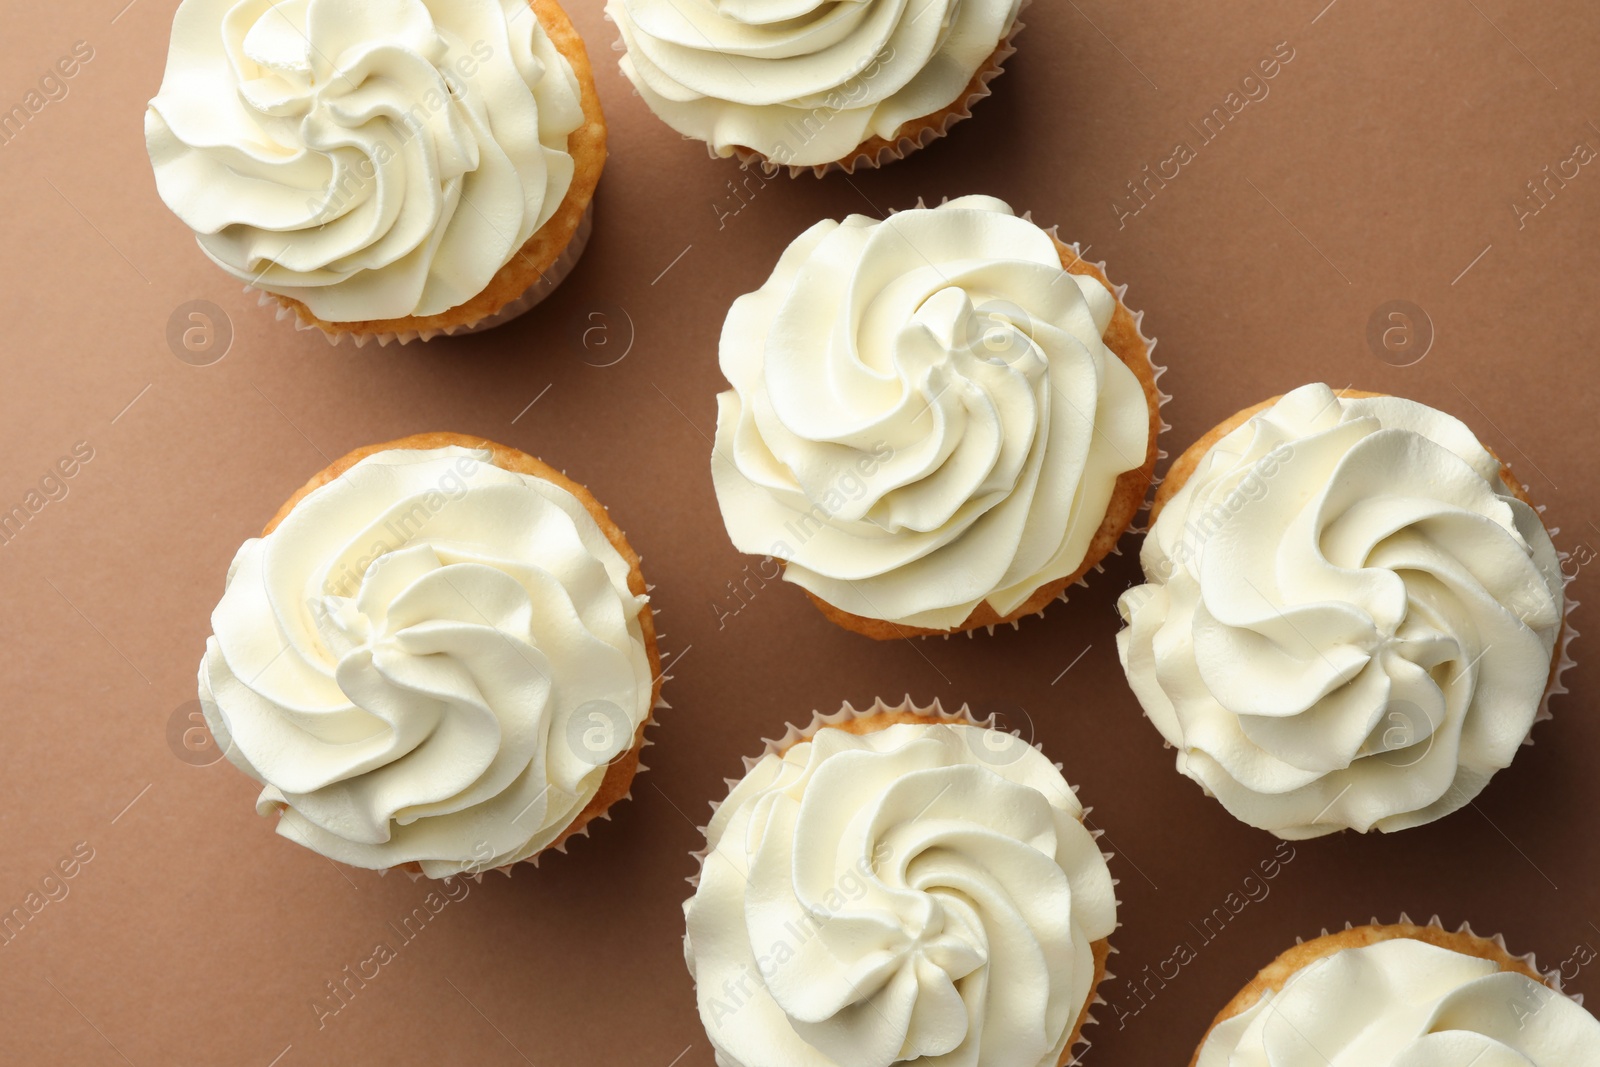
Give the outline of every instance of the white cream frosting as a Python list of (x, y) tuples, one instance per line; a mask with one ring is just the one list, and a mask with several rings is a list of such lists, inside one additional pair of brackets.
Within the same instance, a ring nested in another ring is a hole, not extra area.
[(686, 904), (686, 957), (696, 981), (699, 1008), (720, 1067), (882, 1067), (901, 1062), (936, 1067), (1055, 1067), (1096, 982), (1092, 943), (1109, 937), (1116, 926), (1113, 881), (1072, 791), (1050, 760), (1018, 738), (973, 726), (902, 724), (859, 736), (833, 728), (755, 763), (716, 812), (706, 830), (708, 850), (695, 894)]
[(984, 601), (1003, 617), (1041, 587), (1078, 571), (1102, 521), (1119, 475), (1144, 464), (1150, 431), (1148, 403), (1137, 376), (1102, 343), (1116, 300), (1096, 278), (1066, 272), (1051, 236), (995, 198), (968, 195), (937, 208), (902, 211), (881, 222), (864, 216), (817, 223), (789, 245), (766, 284), (734, 302), (721, 333), (720, 366), (733, 388), (721, 394), (712, 468), (717, 496), (729, 534), (739, 550), (786, 560), (785, 578), (856, 615), (935, 629), (957, 628)]
[(1505, 487), (1498, 462), (1460, 421), (1424, 405), (1393, 397), (1342, 399), (1323, 384), (1298, 388), (1218, 441), (1160, 513), (1140, 554), (1147, 583), (1122, 595), (1119, 649), (1128, 678), (1149, 718), (1178, 752), (1177, 767), (1211, 792), (1239, 819), (1287, 838), (1306, 838), (1345, 828), (1392, 831), (1432, 821), (1468, 803), (1513, 756), (1530, 731), (1548, 681), (1563, 619), (1563, 581), (1555, 548), (1537, 513)]
[(729, 156), (738, 148), (752, 149), (775, 163), (810, 167), (843, 159), (873, 136), (894, 141), (901, 126), (959, 102), (971, 81), (1015, 25), (1021, 0), (612, 0), (605, 9), (619, 29), (626, 51), (620, 66), (652, 110), (678, 132), (707, 142), (716, 155)]
[(584, 123), (577, 78), (524, 0), (184, 0), (175, 17), (165, 77), (144, 118), (147, 144), (161, 198), (195, 232), (202, 251), (231, 274), (263, 290), (299, 300), (324, 321), (378, 320), (439, 314), (478, 295), (561, 204), (574, 174), (567, 137)]
[(1344, 950), (1316, 961), (1291, 976), (1279, 993), (1267, 995), (1246, 1011), (1217, 1025), (1199, 1052), (1198, 1067), (1600, 1067), (1600, 1022), (1576, 1003), (1522, 974), (1501, 971), (1495, 963), (1404, 937)]
[(633, 747), (636, 730), (650, 713), (653, 679), (639, 616), (645, 600), (629, 591), (629, 565), (576, 496), (554, 483), (494, 466), (488, 453), (454, 448), (380, 451), (301, 499), (271, 534), (244, 542), (231, 566), (199, 673), (200, 696), (209, 728), (234, 764), (263, 784), (257, 812), (282, 811), (277, 832), (339, 862), (379, 869), (417, 860), (431, 878), (480, 871), (528, 858), (556, 838), (596, 794), (609, 761)]

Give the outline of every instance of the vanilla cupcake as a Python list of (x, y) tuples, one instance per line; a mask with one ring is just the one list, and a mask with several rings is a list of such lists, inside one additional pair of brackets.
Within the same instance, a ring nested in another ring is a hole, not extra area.
[(1296, 945), (1263, 970), (1219, 1015), (1194, 1056), (1191, 1067), (1557, 1067), (1600, 1067), (1600, 1021), (1560, 992), (1558, 979), (1541, 975), (1529, 957), (1511, 957), (1500, 938), (1478, 938), (1466, 927), (1452, 934), (1435, 922), (1425, 927), (1407, 923), (1357, 927)]
[(618, 26), (625, 51), (620, 67), (653, 112), (679, 133), (706, 143), (711, 154), (789, 167), (791, 174), (880, 165), (936, 140), (970, 111), (1010, 55), (1022, 0), (859, 0), (787, 0), (776, 5), (755, 0), (607, 0), (606, 13)]
[(605, 160), (605, 126), (583, 43), (555, 0), (288, 0), (240, 5), (232, 0), (184, 0), (175, 17), (164, 81), (144, 116), (146, 139), (160, 197), (195, 233), (202, 251), (225, 270), (330, 339), (404, 341), (485, 329), (524, 312), (553, 290), (574, 265), (588, 236), (591, 200)]
[(892, 1064), (1054, 1067), (1067, 1062), (1087, 1020), (1116, 923), (1113, 881), (1073, 791), (1050, 760), (1018, 737), (972, 724), (971, 716), (915, 707), (843, 710), (768, 746), (713, 815), (694, 895), (686, 904), (686, 960), (695, 979), (698, 1006), (719, 1067), (882, 1067)]
[(1157, 455), (1160, 399), (1148, 340), (1101, 270), (996, 198), (968, 195), (936, 207), (903, 211), (881, 221), (862, 216), (818, 223), (790, 244), (764, 285), (734, 302), (721, 333), (720, 366), (733, 388), (721, 394), (712, 469), (720, 510), (736, 548), (785, 561), (785, 580), (801, 585), (835, 623), (879, 639), (970, 630), (1037, 614), (1109, 554), (1143, 502)]
[(367, 869), (402, 867), (436, 878), (505, 867), (563, 843), (628, 793), (661, 682), (653, 623), (637, 555), (589, 491), (531, 456), (476, 438), (432, 432), (354, 451), (318, 474), (286, 503), (260, 537), (245, 542), (232, 562), (199, 673), (199, 696), (210, 731), (231, 761), (262, 785), (255, 810), (276, 816), (278, 833), (331, 859)]
[(1150, 719), (1177, 752), (1177, 766), (1243, 821), (1292, 840), (1345, 829), (1394, 831), (1430, 822), (1469, 803), (1523, 744), (1565, 662), (1563, 575), (1548, 531), (1510, 471), (1456, 418), (1409, 400), (1309, 385), (1240, 413), (1207, 434), (1176, 461), (1157, 496), (1141, 557), (1146, 583), (1122, 594), (1118, 646), (1128, 679)]

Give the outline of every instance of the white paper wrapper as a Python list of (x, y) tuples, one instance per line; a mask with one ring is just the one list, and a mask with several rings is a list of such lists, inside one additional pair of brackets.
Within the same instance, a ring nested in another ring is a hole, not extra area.
[(777, 739), (763, 738), (763, 752), (755, 757), (743, 757), (746, 773), (767, 755), (779, 755), (802, 741), (809, 741), (822, 729), (848, 722), (884, 714), (907, 713), (946, 724), (995, 728), (995, 715), (979, 721), (966, 704), (953, 711), (946, 711), (936, 697), (928, 707), (917, 707), (909, 694), (893, 706), (878, 698), (865, 708), (857, 709), (847, 702), (836, 712), (828, 713), (815, 712), (806, 727), (798, 727), (791, 723), (785, 724), (785, 732)]
[[(802, 727), (786, 722), (784, 732), (776, 739), (762, 738), (763, 750), (759, 756), (742, 758), (746, 773), (768, 755), (780, 755), (796, 744), (810, 740), (823, 729), (844, 723), (885, 714), (907, 713), (944, 724), (999, 729), (995, 713), (980, 720), (965, 703), (953, 711), (947, 711), (936, 697), (927, 707), (918, 706), (908, 693), (899, 703), (891, 704), (878, 697), (868, 706), (858, 709), (846, 701), (838, 711), (826, 714), (815, 711), (807, 725)], [(1108, 944), (1107, 969), (1090, 995), (1088, 1012), (1079, 1033), (1063, 1053), (1062, 1067), (1077, 1064), (1081, 1055), (1092, 1043), (1084, 1034), (1088, 1027), (1095, 1024), (1094, 1008), (1107, 1003), (1099, 992), (1100, 986), (1116, 977), (1109, 968), (1109, 957), (1118, 954), (1118, 949)], [(698, 890), (699, 875), (709, 851), (708, 845), (691, 853), (696, 863), (696, 872), (685, 880)], [(1090, 826), (1091, 837), (1098, 842), (1104, 831)], [(723, 779), (730, 792), (739, 782), (734, 779)], [(721, 804), (719, 799), (709, 802), (714, 815)], [(1102, 851), (1102, 855), (1109, 865), (1115, 855)], [(1093, 809), (1085, 806), (1083, 817), (1085, 822)], [(1009, 735), (1020, 738), (1020, 732), (1012, 729)], [(1027, 740), (1033, 747), (1042, 751), (1041, 745)], [(1079, 787), (1068, 785), (1075, 797)], [(1120, 880), (1112, 878), (1112, 886), (1120, 885)], [(1111, 936), (1123, 925), (1119, 920)], [(1055, 763), (1056, 770), (1062, 771), (1062, 764)], [(1118, 899), (1116, 905), (1119, 910), (1123, 903)]]
[[(1535, 717), (1534, 725), (1553, 718), (1550, 706), (1552, 698), (1569, 692), (1562, 679), (1565, 672), (1576, 664), (1570, 653), (1570, 644), (1579, 634), (1573, 625), (1571, 617), (1579, 602), (1570, 597), (1570, 589), (1577, 574), (1567, 574), (1563, 569), (1563, 625), (1556, 652), (1551, 676)], [(1558, 556), (1563, 566), (1571, 554), (1565, 551), (1559, 551)], [(1547, 528), (1552, 540), (1560, 533), (1560, 527)], [(1533, 744), (1532, 728), (1524, 742), (1525, 746)], [(1545, 510), (1544, 505), (1538, 505), (1537, 510), (1542, 516)]]
[(259, 306), (274, 307), (278, 321), (289, 317), (298, 331), (316, 331), (322, 333), (331, 344), (339, 345), (348, 340), (359, 348), (372, 341), (384, 347), (391, 343), (408, 344), (414, 341), (424, 342), (443, 336), (462, 336), (481, 332), (510, 321), (532, 309), (554, 291), (579, 261), (591, 234), (594, 205), (591, 201), (569, 243), (552, 265), (520, 295), (497, 312), (466, 325), (419, 331), (411, 330), (395, 332), (363, 333), (329, 331), (318, 325), (303, 323), (293, 309), (281, 304), (273, 294), (247, 285), (244, 292), (257, 292)]
[[(772, 162), (757, 151), (737, 151), (733, 154), (744, 166), (758, 165), (769, 177), (786, 168), (792, 179), (808, 172), (819, 178), (835, 171), (852, 174), (859, 168), (876, 169), (895, 161), (946, 136), (955, 124), (971, 117), (974, 104), (993, 94), (989, 84), (1002, 73), (1004, 62), (1017, 52), (1013, 39), (1025, 28), (1019, 14), (1028, 7), (1029, 0), (1023, 0), (1011, 29), (986, 61), (984, 69), (978, 73), (978, 87), (963, 98), (958, 106), (951, 108), (936, 125), (923, 127), (913, 136), (902, 137), (871, 152), (859, 148), (847, 158), (817, 165), (791, 165)], [(708, 153), (715, 158), (717, 154), (707, 145)]]

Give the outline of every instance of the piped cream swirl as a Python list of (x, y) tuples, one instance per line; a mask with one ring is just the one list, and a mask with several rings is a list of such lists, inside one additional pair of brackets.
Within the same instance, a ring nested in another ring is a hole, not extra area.
[(980, 1067), (1055, 1067), (1096, 982), (1093, 943), (1109, 937), (1116, 925), (1113, 881), (1071, 789), (1047, 758), (1018, 738), (973, 726), (900, 724), (860, 736), (832, 728), (754, 764), (707, 825), (708, 851), (695, 894), (686, 904), (686, 957), (696, 981), (699, 1008), (721, 1067), (886, 1067), (894, 1063)]
[(209, 728), (234, 764), (262, 783), (257, 812), (281, 812), (277, 832), (331, 858), (360, 867), (385, 868), (417, 860), (432, 878), (484, 870), (525, 859), (555, 839), (596, 794), (608, 761), (633, 747), (636, 730), (651, 711), (652, 673), (639, 616), (644, 601), (629, 590), (629, 566), (576, 496), (549, 481), (495, 467), (486, 453), (453, 448), (377, 452), (303, 498), (270, 534), (244, 542), (232, 564), (199, 673), (200, 696)]
[(1014, 27), (1021, 0), (647, 0), (608, 0), (606, 11), (619, 28), (626, 51), (621, 68), (654, 112), (680, 133), (705, 141), (721, 157), (741, 148), (754, 150), (775, 163), (809, 167), (847, 158), (857, 146), (877, 136), (893, 142), (903, 124), (938, 112), (962, 99), (972, 79)]
[(1501, 971), (1496, 963), (1419, 941), (1402, 938), (1342, 951), (1316, 961), (1292, 975), (1281, 990), (1215, 1027), (1198, 1054), (1197, 1067), (1476, 1067), (1600, 1067), (1600, 1022), (1576, 1003), (1521, 973)]
[(227, 272), (262, 289), (298, 300), (324, 321), (380, 320), (439, 314), (476, 296), (559, 206), (575, 173), (566, 140), (584, 121), (577, 78), (524, 0), (184, 0), (175, 17), (165, 77), (144, 118), (147, 144), (162, 200), (193, 230), (203, 251)]
[(720, 366), (733, 389), (721, 393), (712, 469), (719, 504), (732, 541), (742, 551), (786, 560), (785, 578), (854, 615), (935, 629), (956, 628), (983, 602), (1004, 617), (1043, 586), (1077, 572), (1105, 515), (1119, 475), (1144, 463), (1150, 430), (1146, 397), (1138, 378), (1103, 342), (1116, 300), (1096, 278), (1066, 272), (1052, 236), (992, 197), (967, 196), (934, 208), (903, 211), (881, 221), (862, 216), (818, 223), (790, 244), (764, 286), (734, 302), (721, 333)]
[(1459, 420), (1399, 397), (1342, 398), (1321, 384), (1295, 390), (1218, 441), (1160, 513), (1140, 554), (1147, 583), (1126, 592), (1118, 605), (1128, 626), (1117, 639), (1128, 678), (1150, 719), (1177, 750), (1178, 769), (1201, 783), (1239, 819), (1287, 838), (1312, 837), (1342, 828), (1396, 830), (1432, 821), (1468, 803), (1514, 755), (1528, 733), (1544, 693), (1563, 622), (1563, 580), (1555, 548), (1537, 513), (1503, 484), (1500, 464)]

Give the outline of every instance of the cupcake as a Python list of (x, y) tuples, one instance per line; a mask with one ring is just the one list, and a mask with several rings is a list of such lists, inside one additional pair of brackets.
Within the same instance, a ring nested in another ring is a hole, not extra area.
[(1557, 551), (1524, 489), (1465, 425), (1447, 414), (1406, 399), (1308, 385), (1235, 415), (1206, 435), (1174, 463), (1156, 498), (1141, 560), (1146, 582), (1122, 594), (1119, 651), (1130, 684), (1151, 721), (1178, 751), (1176, 764), (1239, 819), (1288, 839), (1310, 838), (1342, 829), (1393, 831), (1428, 823), (1470, 803), (1524, 742), (1564, 664), (1566, 602)]
[(592, 197), (605, 160), (605, 125), (582, 41), (555, 0), (369, 0), (360, 4), (307, 0), (239, 4), (229, 0), (184, 0), (175, 17), (164, 81), (145, 115), (146, 139), (160, 197), (193, 230), (204, 254), (308, 328), (320, 328), (331, 340), (409, 340), (484, 329), (521, 314), (553, 290), (575, 263), (587, 238)]
[(199, 693), (207, 725), (230, 761), (262, 785), (255, 810), (276, 815), (279, 834), (338, 862), (369, 869), (404, 868), (436, 879), (502, 868), (558, 847), (628, 793), (661, 682), (654, 628), (637, 554), (588, 490), (528, 454), (474, 437), (431, 432), (354, 451), (315, 476), (282, 507), (260, 536), (243, 543), (230, 568), (199, 672)]
[(788, 165), (791, 174), (880, 165), (940, 138), (982, 98), (1010, 55), (1022, 0), (860, 0), (851, 3), (793, 0), (774, 5), (753, 0), (606, 0), (606, 14), (619, 28), (624, 54), (620, 67), (653, 112), (681, 135), (706, 142), (711, 155), (763, 163), (769, 172)]
[(1541, 976), (1530, 957), (1511, 957), (1500, 938), (1477, 938), (1467, 926), (1452, 934), (1436, 923), (1419, 927), (1403, 920), (1400, 924), (1356, 927), (1299, 944), (1269, 965), (1220, 1013), (1196, 1053), (1190, 1067), (1482, 1067), (1600, 1067), (1600, 1021), (1562, 994), (1557, 976)]
[(1157, 454), (1160, 397), (1148, 341), (1102, 270), (994, 197), (969, 196), (877, 220), (863, 216), (818, 223), (792, 242), (763, 286), (733, 302), (722, 332), (719, 365), (733, 388), (720, 394), (712, 468), (719, 507), (736, 548), (784, 561), (784, 578), (802, 587), (834, 623), (878, 639), (974, 630), (1038, 613), (1110, 553), (1144, 501)]
[(1088, 1019), (1116, 925), (1114, 883), (1073, 790), (1048, 758), (1018, 737), (976, 724), (968, 713), (917, 708), (908, 701), (897, 707), (845, 708), (769, 745), (713, 814), (694, 895), (686, 903), (685, 951), (703, 1021), (720, 1067), (885, 1067), (893, 1063), (1055, 1067), (1066, 1062)]

